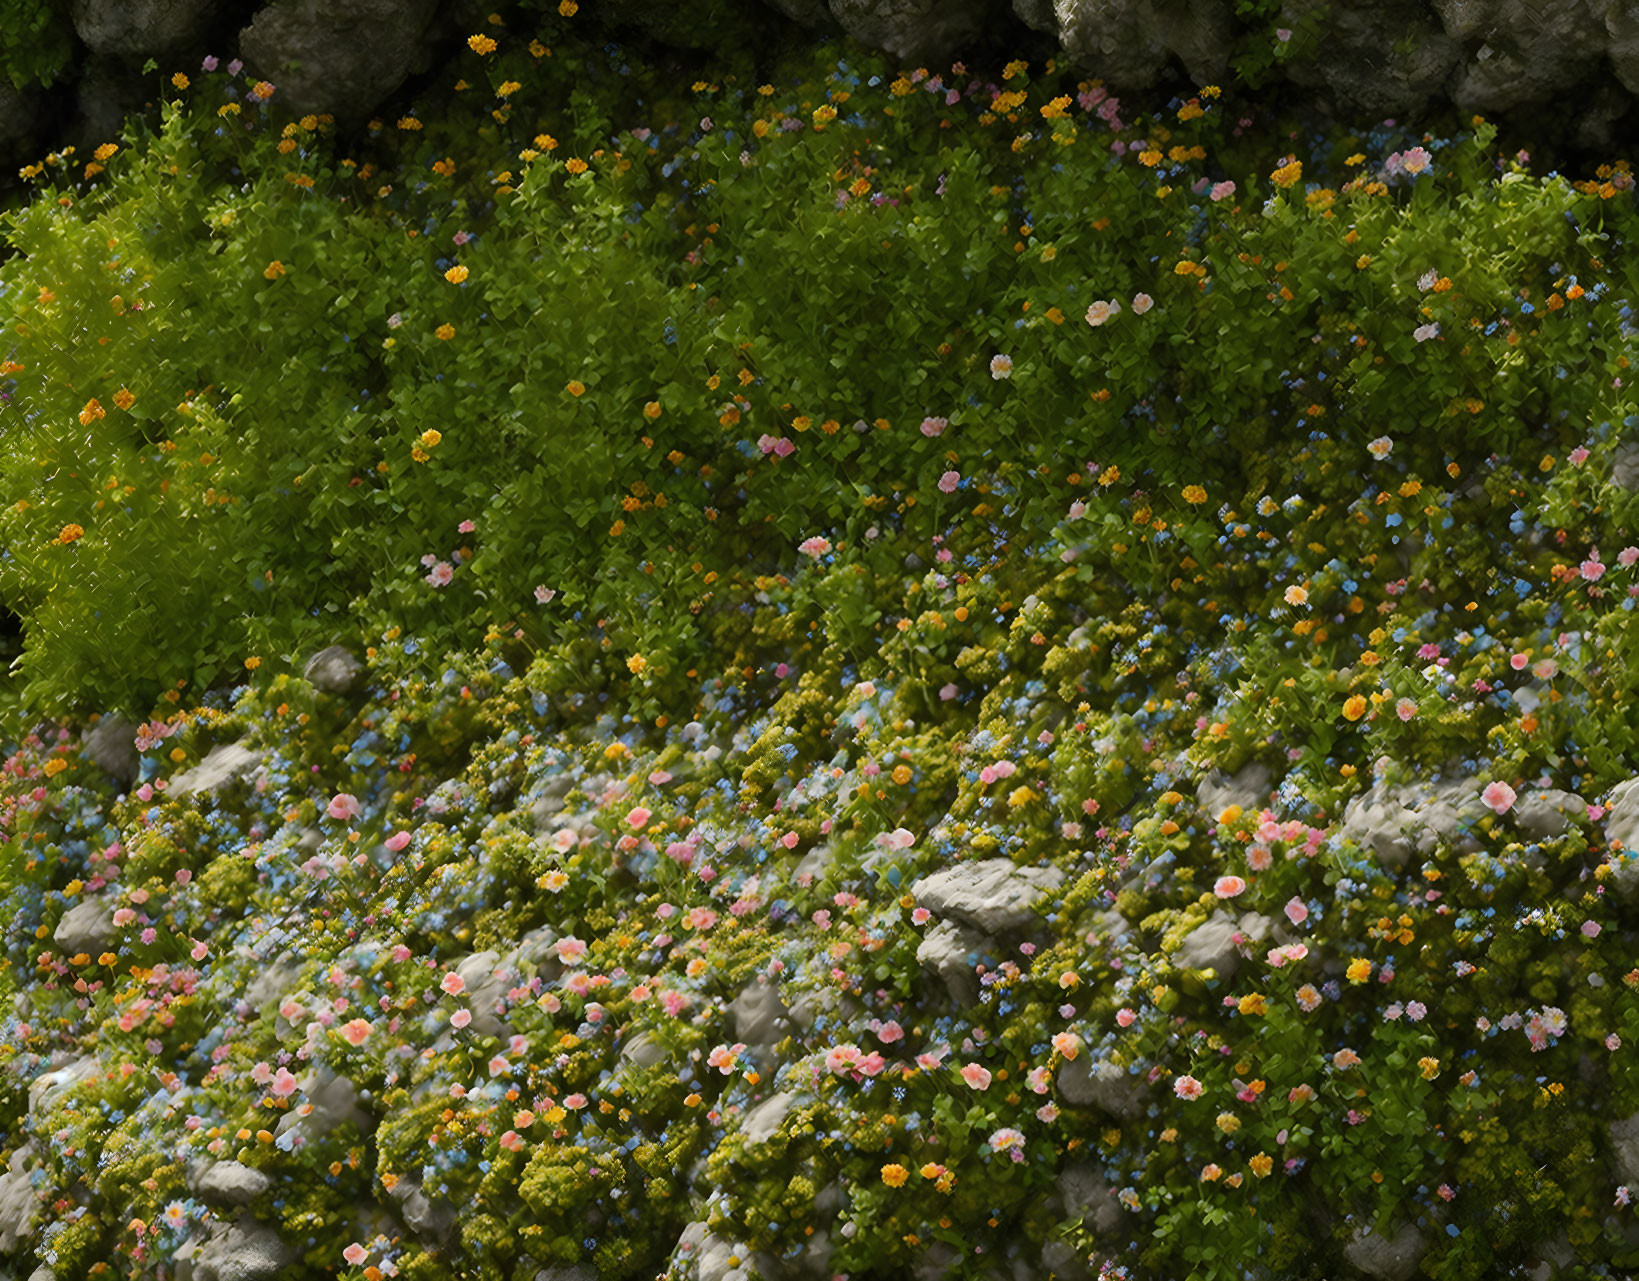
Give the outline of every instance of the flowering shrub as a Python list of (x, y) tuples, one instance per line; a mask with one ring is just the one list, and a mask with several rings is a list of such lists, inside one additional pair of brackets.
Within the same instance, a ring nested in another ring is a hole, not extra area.
[[(492, 88), (476, 138), (407, 115), (384, 162), (334, 156), (322, 119), (275, 126), (272, 96), (210, 71), (83, 183), (53, 186), (20, 218), (0, 300), (14, 333), (0, 586), (30, 627), (0, 785), (0, 915), (6, 922), (0, 1145), (36, 1152), (34, 1252), (60, 1270), (152, 1276), (221, 1215), (195, 1195), (190, 1160), (238, 1160), (270, 1180), (254, 1209), (294, 1245), (300, 1276), (508, 1276), (521, 1259), (680, 1279), (705, 1233), (756, 1272), (898, 1276), (931, 1259), (968, 1278), (1002, 1261), (1044, 1274), (1341, 1276), (1357, 1234), (1416, 1228), (1429, 1277), (1495, 1276), (1563, 1234), (1593, 1275), (1634, 1264), (1608, 1123), (1639, 1111), (1630, 856), (1612, 838), (1639, 755), (1625, 696), (1636, 658), (1631, 306), (1605, 261), (1631, 220), (1625, 170), (1594, 184), (1490, 179), (1489, 131), (1401, 150), (1332, 189), (1316, 156), (1222, 176), (1215, 92), (1129, 125), (1100, 85), (1056, 95), (1012, 63), (998, 82), (840, 63), (824, 80), (656, 99), (644, 126), (612, 55), (496, 35), (471, 42), (468, 75)], [(140, 717), (138, 783), (117, 797), (60, 712), (107, 699)], [(339, 635), (360, 638), (368, 674), (357, 696), (324, 695), (299, 676), (307, 653)], [(258, 753), (261, 769), (207, 798), (171, 794), (174, 781), (229, 741)], [(966, 905), (929, 882), (950, 869), (1037, 881)], [(84, 1081), (31, 1107), (28, 1089), (60, 1049), (95, 1061)], [(102, 951), (67, 952), (85, 902), (110, 908)]]

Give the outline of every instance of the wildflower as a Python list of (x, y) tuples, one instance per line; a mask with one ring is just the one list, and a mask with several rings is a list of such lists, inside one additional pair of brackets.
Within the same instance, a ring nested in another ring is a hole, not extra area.
[(1013, 362), (1010, 356), (1002, 355), (996, 355), (990, 362), (990, 370), (993, 380), (1001, 380), (1010, 378), (1013, 370)]
[(1386, 436), (1382, 436), (1369, 443), (1367, 447), (1368, 451), (1375, 459), (1380, 460), (1386, 458), (1393, 450), (1393, 440)]
[(1423, 1057), (1418, 1060), (1418, 1064), (1421, 1071), (1422, 1079), (1431, 1080), (1439, 1075), (1440, 1067), (1439, 1059), (1432, 1057)]
[(368, 1257), (368, 1253), (363, 1246), (354, 1241), (343, 1252), (343, 1257), (349, 1265), (358, 1266)]
[(1240, 1128), (1241, 1122), (1233, 1113), (1225, 1112), (1219, 1114), (1215, 1119), (1216, 1127), (1226, 1134), (1231, 1134)]
[(1285, 914), (1294, 926), (1302, 924), (1308, 917), (1308, 909), (1301, 899), (1295, 895), (1285, 906), (1284, 910)]
[(1301, 1009), (1305, 1012), (1311, 1012), (1321, 1004), (1321, 993), (1310, 984), (1305, 984), (1294, 994)]
[(1137, 1018), (1137, 1013), (1130, 1008), (1124, 1007), (1116, 1012), (1115, 1018), (1118, 1025), (1123, 1028), (1131, 1027)]
[(1192, 484), (1184, 487), (1181, 495), (1185, 501), (1193, 505), (1198, 505), (1208, 501), (1208, 494), (1202, 486)]
[(459, 1030), (469, 1026), (473, 1015), (470, 1010), (463, 1008), (452, 1013), (450, 1020), (452, 1026)]
[(481, 34), (476, 34), (468, 38), (467, 43), (472, 50), (481, 55), (487, 55), (494, 52), (497, 47), (497, 43), (489, 37)]
[(1247, 888), (1246, 883), (1243, 879), (1237, 876), (1230, 875), (1218, 878), (1214, 886), (1214, 894), (1220, 898), (1231, 898), (1239, 895)]
[(1413, 337), (1420, 344), (1439, 335), (1440, 330), (1438, 323), (1429, 323), (1414, 329)]
[(1302, 163), (1296, 160), (1292, 160), (1272, 172), (1271, 179), (1277, 187), (1289, 188), (1301, 178), (1302, 170)]
[(297, 1080), (286, 1068), (280, 1067), (271, 1084), (271, 1091), (275, 1097), (286, 1098), (295, 1092), (297, 1085)]
[(373, 1029), (371, 1024), (365, 1019), (359, 1018), (350, 1021), (340, 1029), (342, 1036), (354, 1047), (361, 1045), (369, 1036)]
[(446, 974), (440, 984), (442, 991), (452, 996), (458, 996), (467, 989), (465, 981), (459, 974), (452, 971)]
[(1516, 800), (1516, 792), (1507, 784), (1500, 781), (1493, 781), (1483, 790), (1481, 798), (1483, 803), (1500, 815), (1506, 813)]
[(1286, 589), (1284, 596), (1285, 601), (1289, 606), (1298, 607), (1307, 605), (1308, 599), (1308, 594), (1306, 589), (1299, 585), (1292, 585)]
[(1188, 1074), (1179, 1076), (1175, 1081), (1174, 1086), (1175, 1095), (1180, 1098), (1186, 1100), (1194, 1100), (1199, 1098), (1203, 1091), (1202, 1084), (1194, 1077)]
[(650, 811), (646, 808), (641, 806), (633, 808), (627, 815), (626, 820), (627, 824), (635, 829), (640, 829), (646, 825), (652, 816)]
[(819, 536), (814, 536), (801, 543), (798, 548), (799, 552), (816, 559), (830, 551), (832, 546), (829, 541)]
[(1367, 958), (1357, 958), (1347, 966), (1346, 976), (1351, 983), (1358, 984), (1368, 980), (1373, 970), (1373, 963)]
[(1261, 1178), (1266, 1177), (1271, 1173), (1273, 1162), (1272, 1158), (1261, 1152), (1248, 1159), (1249, 1168), (1255, 1177)]
[(991, 1072), (979, 1064), (969, 1063), (961, 1067), (960, 1074), (969, 1087), (981, 1091), (986, 1090), (991, 1082), (992, 1076)]
[(1213, 184), (1209, 192), (1209, 196), (1212, 201), (1219, 202), (1234, 195), (1237, 185), (1232, 181), (1224, 181)]
[(578, 175), (586, 171), (589, 167), (585, 161), (577, 157), (573, 157), (565, 162), (565, 166), (569, 173), (573, 175)]
[(1428, 169), (1431, 164), (1431, 156), (1422, 146), (1416, 146), (1400, 154), (1400, 168), (1403, 172), (1416, 175)]
[(1101, 326), (1112, 316), (1119, 313), (1121, 309), (1118, 302), (1098, 300), (1090, 305), (1086, 314), (1086, 320), (1089, 325), (1095, 327)]
[(466, 265), (456, 265), (447, 270), (444, 274), (445, 278), (448, 282), (458, 284), (463, 282), (468, 278), (469, 270)]
[(356, 797), (344, 793), (335, 795), (328, 804), (327, 811), (330, 818), (342, 821), (349, 821), (361, 812), (361, 807)]
[(435, 331), (436, 337), (443, 341), (448, 341), (454, 337), (455, 331), (453, 325), (446, 323), (438, 327)]
[(1215, 1163), (1210, 1163), (1201, 1169), (1200, 1180), (1204, 1182), (1215, 1181), (1221, 1177), (1223, 1173), (1222, 1169)]
[(1395, 708), (1396, 714), (1402, 722), (1409, 722), (1416, 714), (1418, 710), (1417, 704), (1411, 699), (1402, 697), (1396, 703)]
[(1067, 1060), (1073, 1061), (1077, 1058), (1082, 1043), (1080, 1038), (1071, 1032), (1062, 1032), (1055, 1035), (1052, 1039), (1052, 1048)]
[(948, 419), (940, 417), (925, 417), (920, 426), (921, 433), (925, 436), (931, 438), (940, 436), (948, 425)]
[(1132, 309), (1135, 315), (1144, 315), (1153, 307), (1153, 299), (1145, 293), (1139, 292), (1132, 300)]
[(1365, 713), (1367, 709), (1367, 700), (1359, 695), (1352, 695), (1344, 701), (1342, 712), (1343, 716), (1351, 722), (1359, 720)]
[(891, 1188), (899, 1188), (907, 1181), (909, 1174), (905, 1167), (896, 1163), (890, 1163), (882, 1166), (880, 1176), (884, 1184)]
[(1002, 1128), (994, 1132), (989, 1138), (989, 1146), (993, 1152), (1016, 1151), (1023, 1149), (1025, 1137), (1019, 1130), (1012, 1128)]
[(825, 1056), (825, 1063), (827, 1070), (836, 1075), (840, 1075), (854, 1068), (862, 1056), (858, 1047), (853, 1045), (834, 1046)]
[(1359, 1065), (1361, 1059), (1359, 1055), (1351, 1049), (1346, 1047), (1332, 1056), (1333, 1067), (1340, 1071), (1347, 1070)]
[(948, 494), (953, 493), (959, 486), (961, 478), (959, 472), (952, 470), (948, 470), (941, 475), (937, 486), (941, 492)]
[(1304, 1103), (1315, 1097), (1315, 1091), (1309, 1084), (1303, 1083), (1290, 1090), (1288, 1096), (1289, 1103), (1298, 1104)]

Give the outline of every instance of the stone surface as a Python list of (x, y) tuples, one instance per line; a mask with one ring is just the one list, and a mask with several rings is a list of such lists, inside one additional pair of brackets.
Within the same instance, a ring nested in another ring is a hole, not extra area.
[(266, 1174), (236, 1161), (223, 1161), (212, 1164), (202, 1172), (193, 1186), (198, 1196), (209, 1204), (226, 1207), (241, 1207), (247, 1205), (271, 1186), (271, 1180)]
[(32, 1139), (12, 1153), (6, 1172), (0, 1176), (0, 1255), (12, 1254), (30, 1236), (39, 1218), (41, 1207), (31, 1181), (30, 1170), (36, 1151)]
[(1400, 1226), (1392, 1238), (1381, 1237), (1371, 1227), (1358, 1232), (1344, 1251), (1346, 1259), (1362, 1272), (1378, 1281), (1408, 1281), (1417, 1273), (1419, 1260), (1429, 1247), (1425, 1238), (1414, 1225), (1407, 1223)]
[(581, 1264), (557, 1265), (540, 1269), (534, 1274), (533, 1281), (598, 1281), (597, 1272), (588, 1266)]
[(837, 22), (850, 37), (869, 47), (886, 51), (906, 66), (948, 64), (958, 48), (978, 38), (986, 25), (990, 8), (981, 0), (830, 0), (830, 9)]
[(1055, 0), (1053, 7), (1064, 57), (1106, 81), (1114, 91), (1142, 90), (1157, 84), (1171, 69), (1175, 58), (1196, 84), (1221, 83), (1227, 71), (1227, 56), (1233, 28), (1228, 0)]
[(1109, 1062), (1093, 1063), (1084, 1050), (1076, 1059), (1064, 1062), (1059, 1068), (1055, 1081), (1059, 1094), (1065, 1101), (1077, 1106), (1096, 1106), (1113, 1115), (1125, 1120), (1136, 1118), (1143, 1110), (1141, 1078), (1129, 1074), (1124, 1068)]
[(58, 1061), (55, 1055), (53, 1067), (35, 1078), (29, 1086), (29, 1112), (37, 1116), (50, 1109), (59, 1098), (84, 1081), (102, 1072), (102, 1063), (94, 1054), (70, 1059), (65, 1057)]
[(1240, 921), (1221, 909), (1216, 911), (1190, 933), (1173, 957), (1173, 963), (1181, 969), (1197, 970), (1212, 969), (1220, 981), (1232, 977), (1243, 959), (1232, 937), (1240, 931)]
[(1583, 79), (1582, 62), (1603, 57), (1609, 36), (1604, 19), (1606, 5), (1596, 0), (1566, 0), (1546, 5), (1535, 0), (1433, 0), (1449, 35), (1479, 45), (1458, 63), (1448, 91), (1459, 111), (1501, 111), (1527, 102), (1546, 101), (1561, 87)]
[(1044, 1244), (1040, 1253), (1040, 1276), (1050, 1274), (1059, 1281), (1091, 1281), (1093, 1274), (1086, 1262), (1085, 1257), (1066, 1241), (1054, 1240)]
[(325, 1063), (298, 1078), (298, 1092), (301, 1100), (312, 1105), (312, 1111), (303, 1116), (294, 1108), (282, 1117), (276, 1129), (277, 1136), (294, 1129), (303, 1143), (310, 1144), (344, 1123), (351, 1122), (364, 1134), (372, 1133), (376, 1124), (374, 1116), (362, 1106), (357, 1090), (347, 1077), (337, 1074)]
[(759, 1145), (766, 1142), (776, 1133), (795, 1102), (795, 1096), (789, 1093), (783, 1092), (772, 1095), (753, 1107), (744, 1117), (739, 1131), (747, 1142)]
[(988, 935), (1027, 928), (1038, 921), (1037, 905), (1043, 894), (1061, 886), (1065, 876), (1058, 868), (1023, 868), (1002, 857), (960, 864), (914, 882), (910, 891), (919, 906), (926, 907), (939, 917), (956, 919)]
[(87, 47), (97, 53), (115, 53), (127, 56), (164, 53), (201, 37), (218, 0), (72, 0), (70, 12), (76, 33)]
[(930, 926), (917, 949), (916, 958), (919, 964), (938, 975), (943, 982), (951, 1000), (959, 1006), (973, 1005), (979, 1000), (980, 984), (974, 967), (982, 960), (996, 960), (986, 935), (972, 929), (947, 921), (940, 921)]
[(643, 1068), (654, 1068), (667, 1059), (668, 1052), (665, 1047), (646, 1032), (641, 1032), (622, 1043), (620, 1050), (621, 1056)]
[[(134, 785), (140, 766), (140, 756), (135, 747), (135, 738), (139, 727), (117, 714), (106, 714), (82, 738), (82, 752), (127, 791)], [(6, 86), (0, 85), (0, 117), (4, 116), (4, 95)]]
[(1325, 0), (1284, 0), (1280, 25), (1291, 30), (1317, 23), (1321, 33), (1306, 56), (1288, 58), (1285, 73), (1293, 83), (1315, 92), (1343, 116), (1363, 121), (1423, 113), (1440, 94), (1462, 57), (1462, 49), (1430, 11), (1426, 0), (1352, 0), (1346, 5), (1328, 5)]
[(1491, 812), (1480, 799), (1484, 784), (1476, 778), (1459, 778), (1444, 782), (1394, 786), (1381, 779), (1369, 790), (1353, 798), (1346, 807), (1338, 835), (1374, 852), (1386, 866), (1398, 870), (1414, 852), (1429, 854), (1440, 840), (1449, 840), (1460, 854), (1478, 850), (1478, 842), (1468, 829)]
[(295, 1262), (298, 1254), (273, 1228), (247, 1217), (241, 1217), (223, 1232), (213, 1236), (193, 1259), (193, 1281), (269, 1281)]
[(1617, 892), (1627, 901), (1639, 897), (1639, 777), (1618, 785), (1609, 795), (1603, 820), (1606, 837), (1613, 844), (1619, 842), (1623, 848), (1621, 856), (1610, 859), (1614, 872), (1611, 879)]
[(327, 693), (342, 695), (349, 693), (357, 687), (365, 668), (345, 646), (335, 645), (322, 650), (312, 656), (304, 668), (304, 678), (317, 689)]
[(429, 1197), (423, 1189), (419, 1173), (401, 1177), (389, 1194), (398, 1201), (405, 1224), (425, 1243), (440, 1246), (450, 1243), (457, 1234), (458, 1214), (455, 1206), (445, 1198)]
[(1609, 1124), (1608, 1131), (1615, 1158), (1618, 1182), (1631, 1185), (1639, 1184), (1639, 1112)]
[(729, 1007), (735, 1030), (735, 1039), (751, 1046), (771, 1047), (785, 1037), (790, 1012), (781, 999), (776, 986), (764, 976), (759, 976), (746, 986)]
[(717, 1237), (709, 1231), (704, 1221), (696, 1221), (687, 1226), (680, 1237), (675, 1252), (680, 1258), (694, 1260), (698, 1281), (750, 1281), (746, 1270), (729, 1262), (731, 1258), (748, 1259), (749, 1253), (744, 1245), (736, 1246)]
[(1111, 1194), (1111, 1187), (1093, 1165), (1082, 1162), (1064, 1167), (1059, 1176), (1058, 1191), (1067, 1218), (1073, 1220), (1086, 1215), (1088, 1224), (1099, 1234), (1113, 1233), (1121, 1221), (1121, 1208)]
[(262, 756), (241, 744), (220, 744), (212, 748), (200, 764), (172, 780), (166, 794), (170, 799), (184, 799), (197, 794), (218, 792), (236, 782), (247, 778), (264, 763)]
[(436, 0), (276, 0), (260, 8), (240, 36), (241, 56), (256, 76), (274, 83), (278, 100), (286, 111), (328, 113), (347, 123), (364, 119), (400, 85), (425, 55), (424, 39), (437, 7)]
[(496, 1007), (507, 991), (517, 985), (515, 971), (501, 965), (501, 955), (492, 949), (466, 956), (455, 966), (455, 973), (464, 980), (467, 989), (460, 998), (472, 1014), (471, 1028), (477, 1036), (510, 1037), (511, 1030), (498, 1013)]
[(1577, 794), (1556, 789), (1533, 788), (1520, 795), (1510, 813), (1522, 830), (1535, 839), (1548, 839), (1561, 835), (1571, 827), (1587, 820), (1587, 802)]
[(72, 908), (60, 919), (52, 939), (68, 956), (84, 953), (94, 958), (107, 950), (107, 945), (114, 937), (113, 915), (115, 910), (112, 899), (99, 897), (83, 901)]
[(1268, 767), (1258, 762), (1251, 762), (1231, 777), (1218, 770), (1212, 770), (1202, 780), (1197, 789), (1197, 799), (1203, 813), (1210, 821), (1215, 821), (1230, 805), (1237, 805), (1248, 814), (1255, 814), (1268, 806), (1273, 783), (1272, 775)]

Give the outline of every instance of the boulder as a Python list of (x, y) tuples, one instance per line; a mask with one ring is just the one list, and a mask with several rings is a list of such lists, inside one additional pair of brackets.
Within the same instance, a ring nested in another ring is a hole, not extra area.
[(1355, 796), (1346, 806), (1338, 835), (1374, 852), (1384, 864), (1395, 870), (1403, 866), (1413, 851), (1427, 855), (1440, 840), (1450, 840), (1458, 853), (1472, 853), (1480, 847), (1469, 829), (1491, 812), (1480, 799), (1483, 786), (1476, 778), (1460, 778), (1437, 784), (1422, 783), (1395, 787), (1382, 779), (1366, 792)]
[(1212, 969), (1221, 981), (1233, 976), (1242, 959), (1238, 946), (1233, 940), (1235, 935), (1242, 932), (1237, 918), (1220, 909), (1191, 931), (1172, 958), (1174, 965), (1183, 970)]
[(733, 1246), (711, 1233), (704, 1221), (696, 1221), (686, 1226), (678, 1242), (675, 1252), (685, 1260), (693, 1259), (695, 1263), (697, 1281), (750, 1281), (747, 1272), (731, 1260), (743, 1260), (750, 1256), (745, 1246)]
[(1113, 1233), (1119, 1225), (1122, 1211), (1112, 1195), (1110, 1186), (1094, 1166), (1083, 1161), (1063, 1168), (1058, 1181), (1058, 1194), (1063, 1203), (1065, 1216), (1073, 1220), (1085, 1215), (1090, 1226), (1100, 1235)]
[(1358, 1231), (1344, 1252), (1347, 1260), (1362, 1272), (1378, 1281), (1408, 1281), (1417, 1273), (1419, 1261), (1428, 1248), (1427, 1238), (1412, 1223), (1401, 1224), (1393, 1238), (1384, 1238), (1368, 1227)]
[(172, 780), (167, 791), (169, 797), (179, 800), (202, 793), (213, 794), (223, 790), (233, 783), (247, 778), (265, 763), (262, 755), (243, 746), (243, 741), (233, 744), (220, 744), (212, 748), (200, 764)]
[[(1228, 68), (1227, 57), (1234, 29), (1228, 0), (1054, 0), (1053, 9), (1064, 57), (1089, 75), (1099, 77), (1117, 91), (1141, 90), (1157, 85), (1170, 71), (1175, 58), (1195, 84), (1221, 83)], [(1032, 14), (1029, 1), (1021, 12), (1017, 0), (1014, 7), (1024, 21), (1040, 29), (1040, 14)]]
[(1605, 804), (1604, 826), (1607, 840), (1622, 847), (1621, 857), (1612, 854), (1611, 863), (1614, 873), (1612, 880), (1618, 893), (1625, 899), (1639, 898), (1639, 777), (1618, 785), (1610, 794)]
[(784, 1038), (790, 1012), (781, 999), (776, 986), (765, 976), (759, 976), (748, 984), (729, 1006), (735, 1029), (735, 1039), (753, 1047), (771, 1047)]
[(361, 121), (398, 88), (426, 56), (425, 38), (437, 8), (436, 0), (275, 0), (261, 7), (240, 35), (241, 56), (258, 77), (273, 82), (281, 108), (291, 113), (328, 113), (349, 124)]
[(951, 1000), (959, 1007), (971, 1006), (979, 1000), (980, 984), (974, 968), (982, 961), (993, 962), (999, 959), (991, 951), (988, 937), (977, 931), (949, 921), (940, 921), (928, 929), (915, 954), (919, 964), (937, 974), (944, 984)]
[(36, 1151), (32, 1139), (12, 1153), (6, 1172), (0, 1175), (0, 1256), (11, 1255), (31, 1236), (40, 1211), (40, 1202), (33, 1187), (30, 1170)]
[(1107, 1061), (1094, 1064), (1084, 1050), (1076, 1059), (1063, 1062), (1056, 1075), (1055, 1081), (1060, 1097), (1074, 1106), (1095, 1106), (1123, 1120), (1134, 1119), (1143, 1113), (1140, 1078), (1130, 1075), (1123, 1067)]
[(540, 1268), (534, 1275), (533, 1281), (599, 1281), (595, 1270), (584, 1264), (561, 1265)]
[(1041, 1247), (1039, 1276), (1053, 1278), (1057, 1281), (1091, 1281), (1093, 1274), (1083, 1255), (1067, 1242), (1062, 1240), (1054, 1240), (1046, 1243)]
[(748, 1144), (759, 1145), (765, 1143), (775, 1135), (795, 1102), (795, 1096), (789, 1093), (779, 1092), (762, 1101), (745, 1114), (740, 1124), (740, 1132)]
[(1608, 1131), (1613, 1151), (1618, 1179), (1622, 1183), (1630, 1185), (1639, 1184), (1639, 1112), (1609, 1124)]
[(89, 49), (96, 53), (120, 55), (127, 58), (165, 53), (202, 39), (216, 6), (216, 0), (73, 0), (69, 8), (76, 34)]
[(114, 906), (112, 900), (104, 897), (85, 899), (68, 911), (59, 921), (52, 940), (69, 956), (83, 953), (95, 957), (106, 951), (114, 936)]
[[(1612, 470), (1611, 483), (1625, 490), (1639, 490), (1639, 442), (1631, 441), (1617, 447), (1612, 456)], [(1639, 94), (1639, 15), (1633, 15), (1631, 22), (1622, 29), (1628, 32), (1632, 42), (1632, 61), (1628, 63), (1629, 73), (1634, 76), (1635, 83), (1628, 86), (1634, 92)]]
[(36, 1077), (29, 1086), (29, 1113), (37, 1116), (49, 1110), (58, 1099), (81, 1083), (99, 1075), (103, 1069), (101, 1061), (93, 1055), (68, 1059), (60, 1053), (54, 1057), (52, 1069)]
[(622, 1043), (619, 1051), (622, 1057), (643, 1068), (653, 1068), (665, 1061), (668, 1055), (667, 1049), (651, 1035), (647, 1032), (640, 1032)]
[[(140, 756), (135, 747), (135, 738), (139, 727), (115, 713), (103, 715), (82, 738), (82, 753), (128, 791), (134, 785), (140, 769)], [(3, 98), (4, 88), (0, 88), (0, 98)]]
[(957, 865), (916, 881), (910, 891), (917, 903), (941, 917), (954, 919), (989, 935), (1028, 928), (1039, 919), (1035, 905), (1043, 894), (1061, 886), (1065, 875), (1057, 868), (1022, 868), (1005, 858), (992, 858)]
[(1459, 61), (1447, 88), (1453, 104), (1461, 113), (1504, 111), (1523, 104), (1547, 102), (1586, 79), (1587, 67), (1602, 60), (1609, 40), (1603, 11), (1614, 6), (1575, 3), (1538, 5), (1527, 0), (1435, 0), (1434, 6), (1453, 39), (1469, 42), (1480, 40), (1478, 48)]
[(1463, 57), (1462, 47), (1429, 12), (1426, 0), (1351, 0), (1350, 4), (1328, 7), (1323, 0), (1284, 0), (1279, 26), (1296, 29), (1311, 21), (1319, 21), (1322, 35), (1306, 56), (1287, 58), (1286, 75), (1293, 83), (1315, 91), (1341, 115), (1365, 123), (1392, 116), (1421, 114), (1444, 91), (1448, 79)]
[(983, 34), (991, 15), (990, 6), (981, 0), (830, 0), (831, 13), (847, 35), (869, 47), (885, 51), (904, 66), (948, 64), (958, 48), (971, 44)]
[(278, 1123), (276, 1134), (281, 1136), (294, 1129), (302, 1143), (311, 1144), (342, 1124), (350, 1122), (366, 1135), (374, 1131), (375, 1117), (361, 1106), (357, 1090), (348, 1078), (334, 1072), (328, 1064), (322, 1064), (303, 1075), (297, 1083), (302, 1099), (312, 1107), (305, 1115), (295, 1108), (285, 1114)]
[(458, 1213), (454, 1205), (444, 1198), (432, 1198), (425, 1194), (419, 1173), (402, 1176), (395, 1184), (390, 1195), (399, 1201), (404, 1222), (423, 1242), (436, 1246), (446, 1246), (457, 1233)]
[(218, 1207), (242, 1207), (248, 1205), (271, 1186), (269, 1175), (236, 1161), (221, 1161), (210, 1164), (190, 1183), (197, 1195), (208, 1204)]
[(249, 1217), (241, 1217), (222, 1232), (212, 1237), (193, 1259), (193, 1281), (270, 1281), (296, 1262), (297, 1253), (274, 1229)]
[(1556, 789), (1533, 788), (1519, 797), (1511, 811), (1512, 816), (1521, 829), (1536, 840), (1550, 839), (1561, 835), (1574, 824), (1586, 821), (1588, 808), (1586, 801), (1577, 794)]
[(516, 972), (501, 964), (500, 954), (492, 949), (466, 956), (456, 965), (455, 972), (467, 985), (463, 996), (472, 1014), (471, 1029), (478, 1036), (510, 1037), (512, 1031), (497, 1012), (497, 1006), (507, 991), (516, 986)]
[(1197, 799), (1203, 813), (1213, 822), (1233, 804), (1249, 814), (1257, 814), (1269, 804), (1273, 781), (1269, 768), (1258, 761), (1246, 765), (1233, 776), (1225, 775), (1221, 770), (1212, 770), (1203, 778), (1197, 789)]
[(364, 671), (363, 666), (345, 646), (334, 645), (315, 653), (304, 667), (304, 678), (318, 690), (331, 694), (344, 695), (353, 691), (357, 686)]

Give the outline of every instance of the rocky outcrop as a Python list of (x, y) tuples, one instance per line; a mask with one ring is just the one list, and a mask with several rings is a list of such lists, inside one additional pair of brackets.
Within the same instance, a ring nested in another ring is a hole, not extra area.
[(1065, 876), (1058, 868), (1021, 868), (1008, 859), (990, 859), (960, 864), (914, 882), (910, 891), (917, 903), (940, 917), (953, 918), (988, 936), (1026, 928), (1038, 920), (1037, 905), (1043, 894), (1061, 886)]

